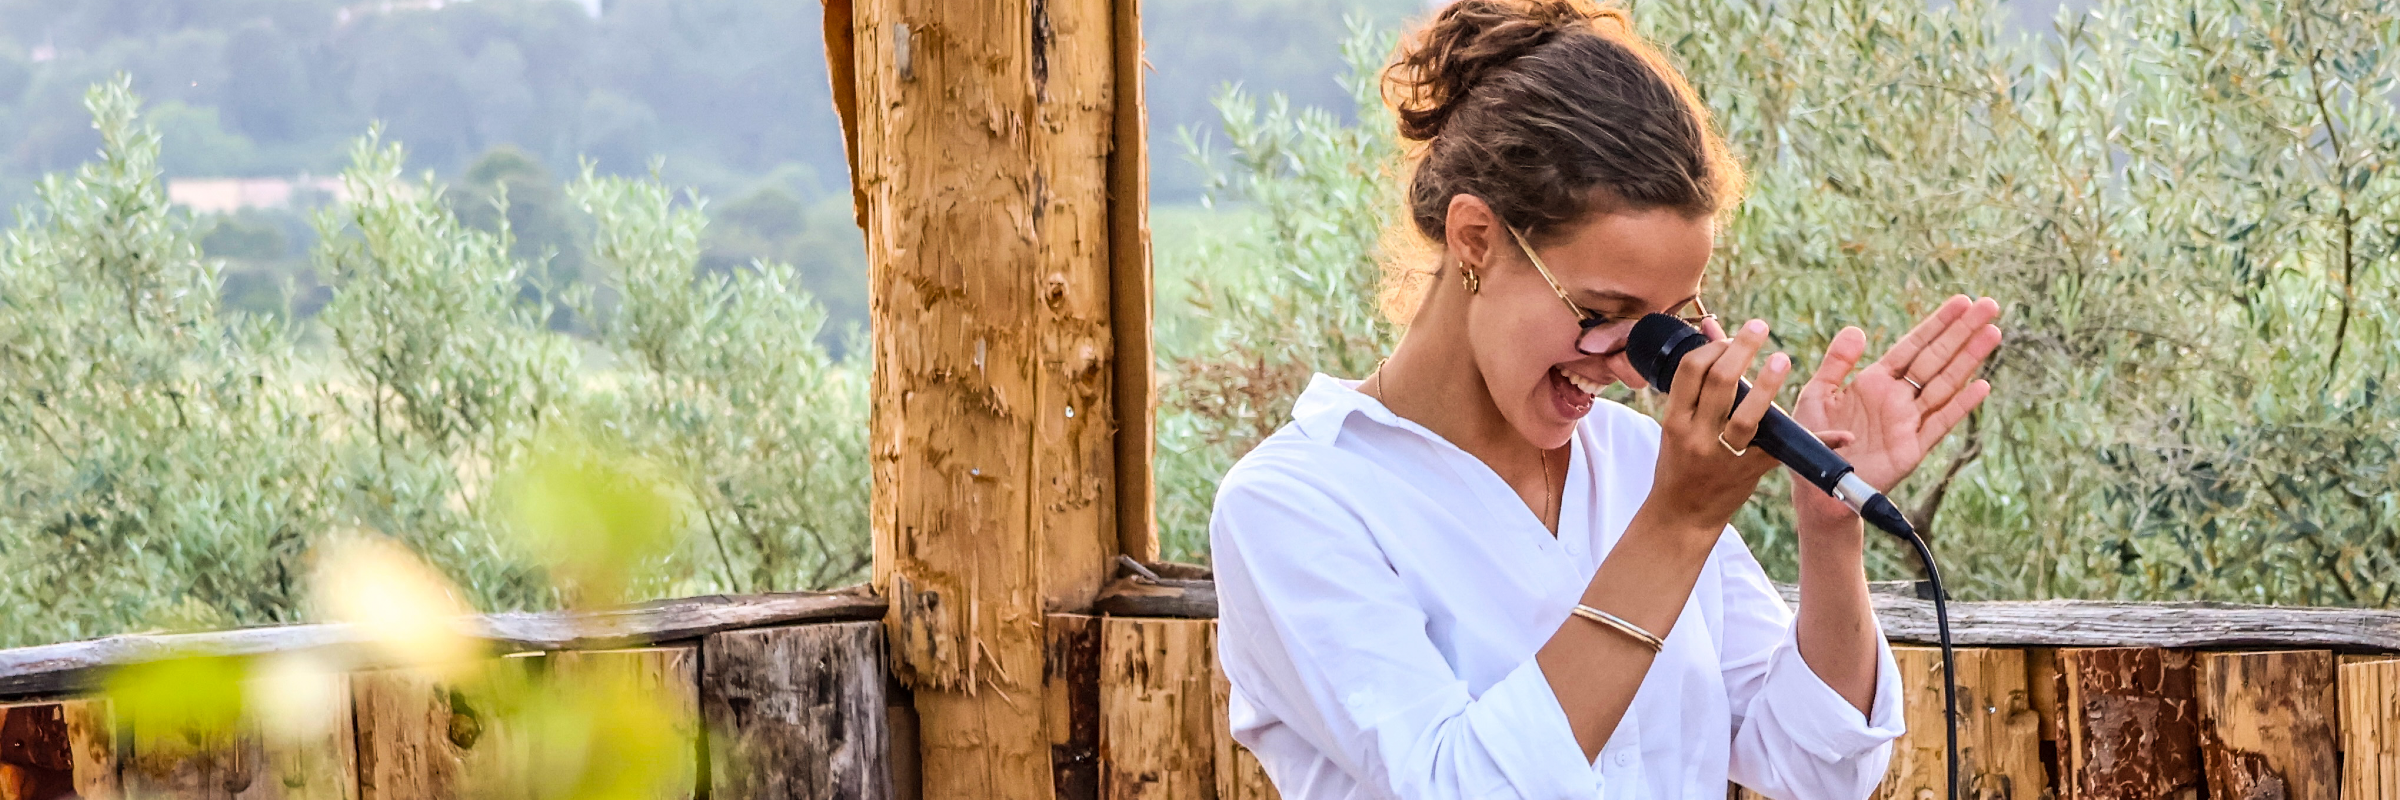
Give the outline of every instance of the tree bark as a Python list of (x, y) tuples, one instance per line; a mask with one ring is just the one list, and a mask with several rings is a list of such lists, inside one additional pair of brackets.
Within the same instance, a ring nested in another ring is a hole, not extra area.
[(2209, 793), (2214, 800), (2337, 800), (2339, 784), (2335, 724), (2338, 714), (2335, 690), (2335, 658), (2328, 650), (2206, 654), (2201, 657), (2200, 695), (2203, 722), (2202, 739)]
[[(872, 508), (877, 584), (892, 601), (888, 621), (895, 673), (915, 694), (926, 797), (1053, 798), (1051, 752), (1043, 726), (1044, 614), (1089, 610), (1123, 539), (1118, 504), (1117, 308), (1126, 307), (1115, 272), (1141, 265), (1116, 253), (1116, 239), (1140, 228), (1114, 205), (1144, 202), (1125, 168), (1110, 170), (1118, 136), (1119, 3), (1115, 0), (852, 0), (849, 25), (855, 112), (856, 186), (863, 190), (873, 316)], [(1147, 329), (1147, 317), (1122, 323)]]

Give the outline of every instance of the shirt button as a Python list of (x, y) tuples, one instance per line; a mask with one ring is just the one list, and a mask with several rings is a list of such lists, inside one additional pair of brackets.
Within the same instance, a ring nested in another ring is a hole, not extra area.
[(1613, 765), (1619, 768), (1623, 768), (1630, 767), (1634, 760), (1634, 754), (1629, 750), (1621, 750), (1613, 755), (1611, 759)]

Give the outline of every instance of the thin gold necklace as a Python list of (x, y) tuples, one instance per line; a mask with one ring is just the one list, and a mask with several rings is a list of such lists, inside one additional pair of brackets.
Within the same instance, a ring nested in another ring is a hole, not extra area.
[[(1543, 522), (1556, 535), (1555, 523), (1543, 517), (1558, 507), (1557, 489), (1553, 487), (1550, 464), (1547, 451), (1536, 446), (1537, 457), (1540, 462), (1544, 479), (1545, 497), (1545, 505), (1537, 510), (1537, 521)], [(1389, 396), (1384, 386), (1384, 373), (1388, 366), (1388, 357), (1379, 362), (1373, 376), (1375, 394), (1378, 400), (1389, 408)]]

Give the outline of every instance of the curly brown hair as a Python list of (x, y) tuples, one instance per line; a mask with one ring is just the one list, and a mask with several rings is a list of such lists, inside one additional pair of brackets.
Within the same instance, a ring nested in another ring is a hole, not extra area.
[(1697, 217), (1722, 212), (1738, 202), (1744, 179), (1695, 91), (1662, 53), (1636, 33), (1626, 11), (1583, 0), (1458, 0), (1404, 40), (1383, 75), (1383, 96), (1397, 118), (1400, 136), (1413, 143), (1406, 199), (1414, 231), (1432, 242), (1443, 242), (1450, 198), (1464, 193), (1483, 199), (1505, 223), (1518, 227), (1537, 242), (1589, 214), (1669, 208)]

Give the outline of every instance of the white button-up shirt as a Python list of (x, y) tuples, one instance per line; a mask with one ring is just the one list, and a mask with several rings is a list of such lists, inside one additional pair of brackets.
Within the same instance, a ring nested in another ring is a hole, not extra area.
[(1731, 779), (1775, 799), (1867, 798), (1881, 778), (1902, 723), (1896, 665), (1883, 647), (1871, 714), (1862, 714), (1813, 673), (1797, 652), (1792, 615), (1740, 538), (1729, 529), (1714, 548), (1678, 621), (1599, 758), (1588, 763), (1534, 654), (1561, 625), (1651, 489), (1660, 428), (1639, 412), (1602, 399), (1575, 431), (1555, 538), (1499, 477), (1479, 460), (1340, 381), (1319, 374), (1296, 403), (1292, 421), (1242, 459), (1223, 479), (1210, 526), (1220, 610), (1220, 658), (1231, 684), (1230, 725), (1288, 800), (1370, 798), (1719, 798)]

